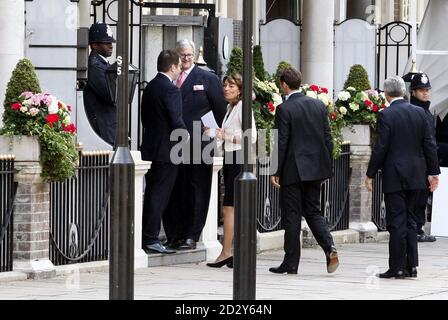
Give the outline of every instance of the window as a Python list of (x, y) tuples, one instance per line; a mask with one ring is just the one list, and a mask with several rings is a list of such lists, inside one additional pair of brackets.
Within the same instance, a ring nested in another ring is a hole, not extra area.
[(266, 0), (266, 22), (268, 22), (277, 19), (286, 19), (296, 23), (300, 20), (299, 7), (300, 9), (300, 0)]

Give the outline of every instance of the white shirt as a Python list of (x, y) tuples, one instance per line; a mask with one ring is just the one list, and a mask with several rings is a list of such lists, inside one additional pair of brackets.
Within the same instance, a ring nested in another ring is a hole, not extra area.
[(285, 101), (286, 101), (293, 95), (300, 92), (299, 90), (294, 90), (296, 91), (293, 91), (288, 95), (285, 97)]
[(105, 57), (100, 54), (98, 54), (108, 65), (109, 63), (109, 62), (106, 57)]
[[(227, 152), (231, 152), (236, 151), (241, 149), (242, 133), (242, 101), (239, 101), (233, 108), (229, 105), (228, 105), (226, 114), (223, 121), (222, 127), (227, 133), (237, 137), (239, 141), (235, 144), (231, 141), (226, 140), (224, 144), (224, 150)], [(252, 112), (251, 111), (252, 122), (252, 126), (251, 139), (252, 143), (256, 143), (257, 137), (257, 133), (255, 120)], [(218, 144), (223, 142), (221, 139)]]
[(183, 73), (187, 74), (186, 75), (184, 79), (184, 82), (189, 75), (195, 66), (195, 64), (193, 64), (191, 68), (190, 66), (190, 69), (183, 71), (181, 72)]
[(404, 100), (404, 98), (402, 97), (396, 97), (398, 98), (394, 98), (390, 103), (390, 105), (394, 102), (400, 100)]
[(173, 82), (173, 79), (167, 74), (162, 72), (158, 72), (161, 74), (165, 76), (169, 79), (170, 82)]

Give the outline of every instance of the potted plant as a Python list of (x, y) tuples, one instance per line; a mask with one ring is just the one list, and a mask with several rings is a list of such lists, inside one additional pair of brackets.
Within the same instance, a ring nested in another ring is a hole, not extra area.
[(41, 176), (46, 182), (63, 181), (74, 176), (77, 159), (77, 152), (75, 146), (75, 139), (76, 129), (70, 118), (71, 107), (62, 102), (52, 95), (47, 93), (34, 93), (30, 91), (24, 91), (14, 97), (17, 91), (23, 88), (28, 88), (40, 91), (36, 75), (30, 61), (22, 60), (18, 64), (9, 83), (5, 101), (5, 110), (3, 116), (3, 126), (0, 130), (0, 151), (7, 153), (15, 153), (17, 161), (40, 161), (42, 168)]
[(354, 65), (351, 69), (347, 80), (344, 86), (345, 89), (338, 93), (335, 104), (336, 108), (343, 116), (347, 127), (342, 129), (342, 133), (344, 140), (350, 141), (352, 145), (371, 145), (372, 141), (372, 132), (375, 128), (378, 112), (386, 108), (388, 104), (384, 94), (372, 89), (368, 77), (367, 72), (362, 65)]

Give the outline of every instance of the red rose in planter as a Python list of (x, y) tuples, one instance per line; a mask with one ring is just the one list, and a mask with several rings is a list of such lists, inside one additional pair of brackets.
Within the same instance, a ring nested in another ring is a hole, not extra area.
[(56, 114), (48, 114), (46, 118), (46, 120), (50, 127), (53, 127), (54, 123), (58, 122), (59, 120), (59, 116)]

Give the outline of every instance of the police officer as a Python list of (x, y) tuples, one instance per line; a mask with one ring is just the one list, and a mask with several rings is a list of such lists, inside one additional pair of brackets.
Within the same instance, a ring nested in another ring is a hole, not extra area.
[(86, 113), (93, 128), (98, 135), (109, 144), (114, 145), (117, 124), (116, 113), (116, 108), (110, 95), (106, 79), (106, 71), (109, 65), (107, 58), (111, 56), (113, 52), (113, 44), (115, 42), (111, 28), (105, 23), (93, 23), (89, 31), (89, 43), (91, 50), (88, 66), (88, 81), (84, 93), (84, 101)]
[[(435, 138), (434, 118), (429, 109), (431, 103), (430, 100), (430, 94), (431, 86), (429, 78), (425, 73), (417, 73), (412, 77), (410, 88), (411, 94), (410, 103), (416, 106), (423, 108), (432, 129), (433, 134)], [(429, 189), (422, 189), (419, 193), (415, 209), (415, 215), (417, 226), (417, 240), (420, 242), (432, 242), (436, 241), (436, 237), (425, 234), (423, 227), (426, 221), (426, 210), (429, 194)]]

